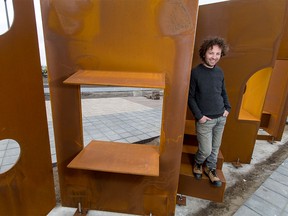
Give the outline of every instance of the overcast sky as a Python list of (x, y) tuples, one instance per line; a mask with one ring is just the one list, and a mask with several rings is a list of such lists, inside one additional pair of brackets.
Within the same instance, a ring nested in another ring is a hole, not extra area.
[[(38, 33), (39, 44), (41, 63), (42, 65), (46, 65), (45, 53), (44, 46), (43, 35), (41, 19), (40, 4), (40, 0), (34, 0), (36, 18)], [(0, 0), (0, 36), (5, 33), (8, 29), (7, 17), (6, 13), (4, 0)], [(14, 17), (13, 9), (12, 0), (6, 0), (6, 4), (8, 9), (9, 20), (10, 26), (13, 21), (13, 15)], [(199, 5), (209, 4), (212, 3), (224, 1), (228, 1), (226, 0), (199, 0)]]

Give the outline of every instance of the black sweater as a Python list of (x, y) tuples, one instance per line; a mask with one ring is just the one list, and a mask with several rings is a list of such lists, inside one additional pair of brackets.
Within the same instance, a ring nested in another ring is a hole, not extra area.
[(188, 104), (196, 120), (201, 119), (204, 115), (210, 118), (216, 118), (222, 116), (226, 109), (229, 113), (231, 108), (225, 86), (224, 77), (223, 72), (220, 67), (216, 66), (213, 68), (206, 68), (203, 64), (199, 64), (198, 66), (192, 69), (191, 74), (189, 94), (188, 100)]

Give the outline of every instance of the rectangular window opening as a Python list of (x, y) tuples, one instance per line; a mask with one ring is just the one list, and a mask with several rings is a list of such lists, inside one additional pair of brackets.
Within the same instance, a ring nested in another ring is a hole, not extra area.
[(159, 146), (161, 130), (162, 111), (163, 101), (163, 89), (142, 88), (120, 87), (98, 86), (81, 86), (81, 100), (82, 110), (83, 132), (83, 138), (84, 146), (86, 146), (93, 140), (137, 144), (143, 144)]
[[(163, 94), (165, 87), (165, 73), (141, 72), (105, 71), (79, 70), (63, 82), (65, 83), (80, 86), (81, 95), (83, 139), (84, 145), (82, 150), (68, 165), (69, 168), (80, 169), (149, 176), (159, 176), (159, 161), (161, 146), (161, 140), (157, 139), (160, 135), (162, 123), (162, 118)], [(90, 87), (90, 93), (87, 93)]]

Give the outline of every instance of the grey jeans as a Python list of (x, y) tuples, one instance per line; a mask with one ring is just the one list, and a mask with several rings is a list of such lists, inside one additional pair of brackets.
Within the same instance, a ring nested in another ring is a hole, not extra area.
[(196, 130), (198, 143), (199, 147), (197, 152), (196, 153), (195, 158), (195, 162), (199, 164), (203, 164), (206, 160), (206, 166), (211, 169), (215, 169), (216, 167), (217, 159), (219, 151), (221, 145), (222, 137), (224, 129), (226, 122), (226, 117), (222, 116), (221, 117), (210, 120), (203, 123), (196, 122)]

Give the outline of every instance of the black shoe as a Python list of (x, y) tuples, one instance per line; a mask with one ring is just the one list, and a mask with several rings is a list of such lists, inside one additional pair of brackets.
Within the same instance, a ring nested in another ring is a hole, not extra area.
[(203, 174), (202, 168), (202, 164), (199, 164), (195, 162), (193, 170), (194, 177), (198, 180), (202, 178), (202, 172)]
[(217, 175), (216, 173), (216, 169), (210, 169), (207, 167), (205, 167), (204, 172), (208, 177), (212, 185), (214, 185), (216, 187), (220, 187), (222, 186), (222, 182), (221, 181)]

